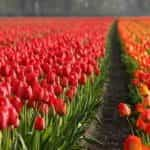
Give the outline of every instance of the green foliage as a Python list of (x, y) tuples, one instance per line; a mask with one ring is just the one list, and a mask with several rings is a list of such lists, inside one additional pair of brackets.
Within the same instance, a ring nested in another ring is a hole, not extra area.
[(138, 87), (136, 87), (131, 84), (129, 86), (129, 100), (130, 98), (129, 103), (132, 104), (137, 104), (135, 103), (141, 102), (141, 97), (139, 92), (137, 88)]
[(149, 134), (146, 134), (145, 132), (138, 130), (135, 131), (138, 136), (141, 137), (142, 140), (144, 144), (150, 146), (150, 138)]
[(17, 150), (42, 150), (40, 149), (47, 150), (66, 150), (70, 149), (83, 134), (89, 122), (90, 117), (95, 111), (101, 102), (101, 100), (99, 96), (99, 92), (102, 92), (102, 88), (103, 86), (102, 82), (104, 79), (104, 75), (102, 79), (101, 77), (102, 73), (99, 77), (95, 77), (95, 83), (91, 83), (91, 80), (88, 80), (87, 84), (83, 87), (79, 87), (77, 95), (75, 97), (72, 102), (68, 104), (68, 112), (66, 116), (61, 117), (55, 114), (49, 113), (48, 117), (44, 116), (47, 121), (47, 128), (43, 131), (37, 131), (33, 129), (33, 120), (36, 115), (39, 112), (35, 112), (32, 108), (31, 110), (26, 110), (26, 106), (24, 109), (21, 116), (21, 124), (19, 128), (11, 130), (12, 129), (8, 129), (2, 133), (2, 138), (1, 149), (10, 150), (10, 149)]
[(136, 69), (138, 69), (138, 65), (136, 61), (134, 59), (133, 61), (133, 57), (132, 59), (129, 55), (126, 54), (123, 54), (122, 56), (122, 60), (126, 66), (127, 71), (131, 77), (133, 73)]

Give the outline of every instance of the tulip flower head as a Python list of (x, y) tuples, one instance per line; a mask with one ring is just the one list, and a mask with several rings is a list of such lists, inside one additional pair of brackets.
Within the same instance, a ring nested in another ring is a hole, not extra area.
[(124, 150), (142, 150), (142, 143), (140, 138), (136, 136), (132, 135), (130, 135), (125, 139), (124, 143), (123, 148), (124, 146)]
[(131, 112), (131, 111), (130, 107), (126, 104), (124, 103), (120, 103), (118, 106), (118, 111), (121, 117), (126, 117), (130, 116)]
[(34, 123), (34, 127), (35, 129), (40, 131), (44, 129), (45, 129), (45, 122), (44, 118), (40, 117), (42, 116), (37, 116), (35, 119)]

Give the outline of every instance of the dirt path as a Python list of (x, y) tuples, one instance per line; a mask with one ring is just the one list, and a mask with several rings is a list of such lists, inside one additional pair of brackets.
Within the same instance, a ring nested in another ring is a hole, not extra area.
[(103, 105), (100, 109), (102, 114), (102, 123), (101, 127), (97, 125), (96, 129), (94, 131), (94, 137), (95, 137), (99, 140), (101, 144), (95, 145), (90, 145), (88, 149), (91, 150), (122, 150), (122, 144), (123, 140), (129, 132), (128, 130), (128, 126), (127, 122), (123, 119), (119, 118), (116, 107), (117, 107), (118, 103), (125, 99), (127, 99), (126, 98), (128, 94), (128, 77), (125, 71), (124, 65), (122, 64), (121, 59), (121, 54), (120, 45), (117, 39), (117, 31), (115, 28), (111, 41), (111, 51), (112, 49), (111, 59), (110, 72), (109, 74), (110, 80), (108, 84), (108, 88), (106, 93), (105, 96), (105, 101)]

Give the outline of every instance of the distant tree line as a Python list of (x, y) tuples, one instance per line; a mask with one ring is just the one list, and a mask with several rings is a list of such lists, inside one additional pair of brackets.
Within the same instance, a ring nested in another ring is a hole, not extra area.
[(77, 15), (128, 15), (145, 15), (150, 14), (150, 0), (0, 0), (0, 15), (3, 16), (41, 16), (60, 15), (64, 16)]

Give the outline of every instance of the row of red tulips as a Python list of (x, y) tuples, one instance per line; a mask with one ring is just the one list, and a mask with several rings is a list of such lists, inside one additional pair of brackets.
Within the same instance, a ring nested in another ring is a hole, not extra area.
[[(120, 38), (124, 55), (123, 56), (123, 62), (126, 64), (128, 73), (129, 73), (131, 79), (130, 92), (130, 99), (128, 105), (123, 103), (119, 104), (118, 108), (121, 116), (122, 116), (126, 117), (130, 119), (129, 122), (131, 126), (132, 134), (139, 136), (139, 138), (133, 135), (128, 137), (126, 141), (125, 140), (124, 149), (127, 150), (148, 150), (150, 149), (149, 144), (150, 146), (150, 108), (150, 75), (149, 71), (150, 65), (150, 54), (149, 56), (150, 42), (149, 40), (150, 36), (150, 27), (149, 29), (150, 22), (149, 18), (136, 18), (130, 19), (126, 18), (124, 19), (120, 19), (118, 23), (118, 28), (120, 36)], [(142, 145), (143, 142), (143, 147)]]
[[(47, 18), (43, 19), (39, 18), (35, 19), (31, 18), (25, 19), (17, 18), (19, 19), (6, 19), (0, 20), (0, 90), (0, 128), (3, 137), (1, 147), (3, 149), (10, 149), (15, 142), (15, 132), (25, 140), (22, 145), (27, 148), (33, 149), (27, 146), (31, 144), (24, 139), (25, 135), (31, 132), (35, 129), (43, 132), (39, 136), (45, 139), (43, 143), (47, 141), (48, 145), (52, 145), (50, 149), (59, 149), (58, 143), (62, 146), (60, 149), (65, 149), (66, 147), (58, 141), (51, 142), (49, 136), (53, 137), (60, 136), (64, 137), (61, 130), (66, 129), (68, 125), (72, 125), (72, 128), (76, 128), (72, 124), (69, 124), (69, 120), (73, 118), (75, 123), (78, 118), (76, 118), (79, 112), (76, 112), (79, 108), (82, 98), (83, 92), (78, 99), (78, 105), (74, 107), (73, 102), (78, 92), (76, 91), (90, 82), (93, 84), (95, 79), (101, 72), (99, 66), (99, 60), (104, 58), (106, 51), (105, 47), (106, 43), (106, 34), (108, 33), (108, 29), (113, 19), (106, 18), (102, 19), (95, 18), (91, 19), (87, 18), (82, 19), (78, 18), (78, 19), (69, 18), (68, 20), (64, 19), (51, 19)], [(42, 141), (37, 137), (36, 130), (33, 137), (32, 142), (36, 139), (37, 143)], [(32, 146), (34, 150), (42, 149), (39, 144), (36, 148)], [(57, 128), (52, 113), (56, 120), (57, 119), (58, 126)], [(21, 149), (21, 147), (17, 146), (13, 149)], [(85, 107), (89, 100), (84, 101)], [(61, 116), (67, 116), (63, 121)], [(12, 136), (10, 136), (10, 132), (14, 132)], [(94, 100), (90, 105), (95, 104)], [(70, 110), (72, 106), (75, 110)], [(55, 135), (47, 135), (52, 133)], [(85, 112), (81, 115), (86, 115)], [(19, 128), (17, 130), (13, 128)], [(60, 121), (62, 122), (60, 126)]]

